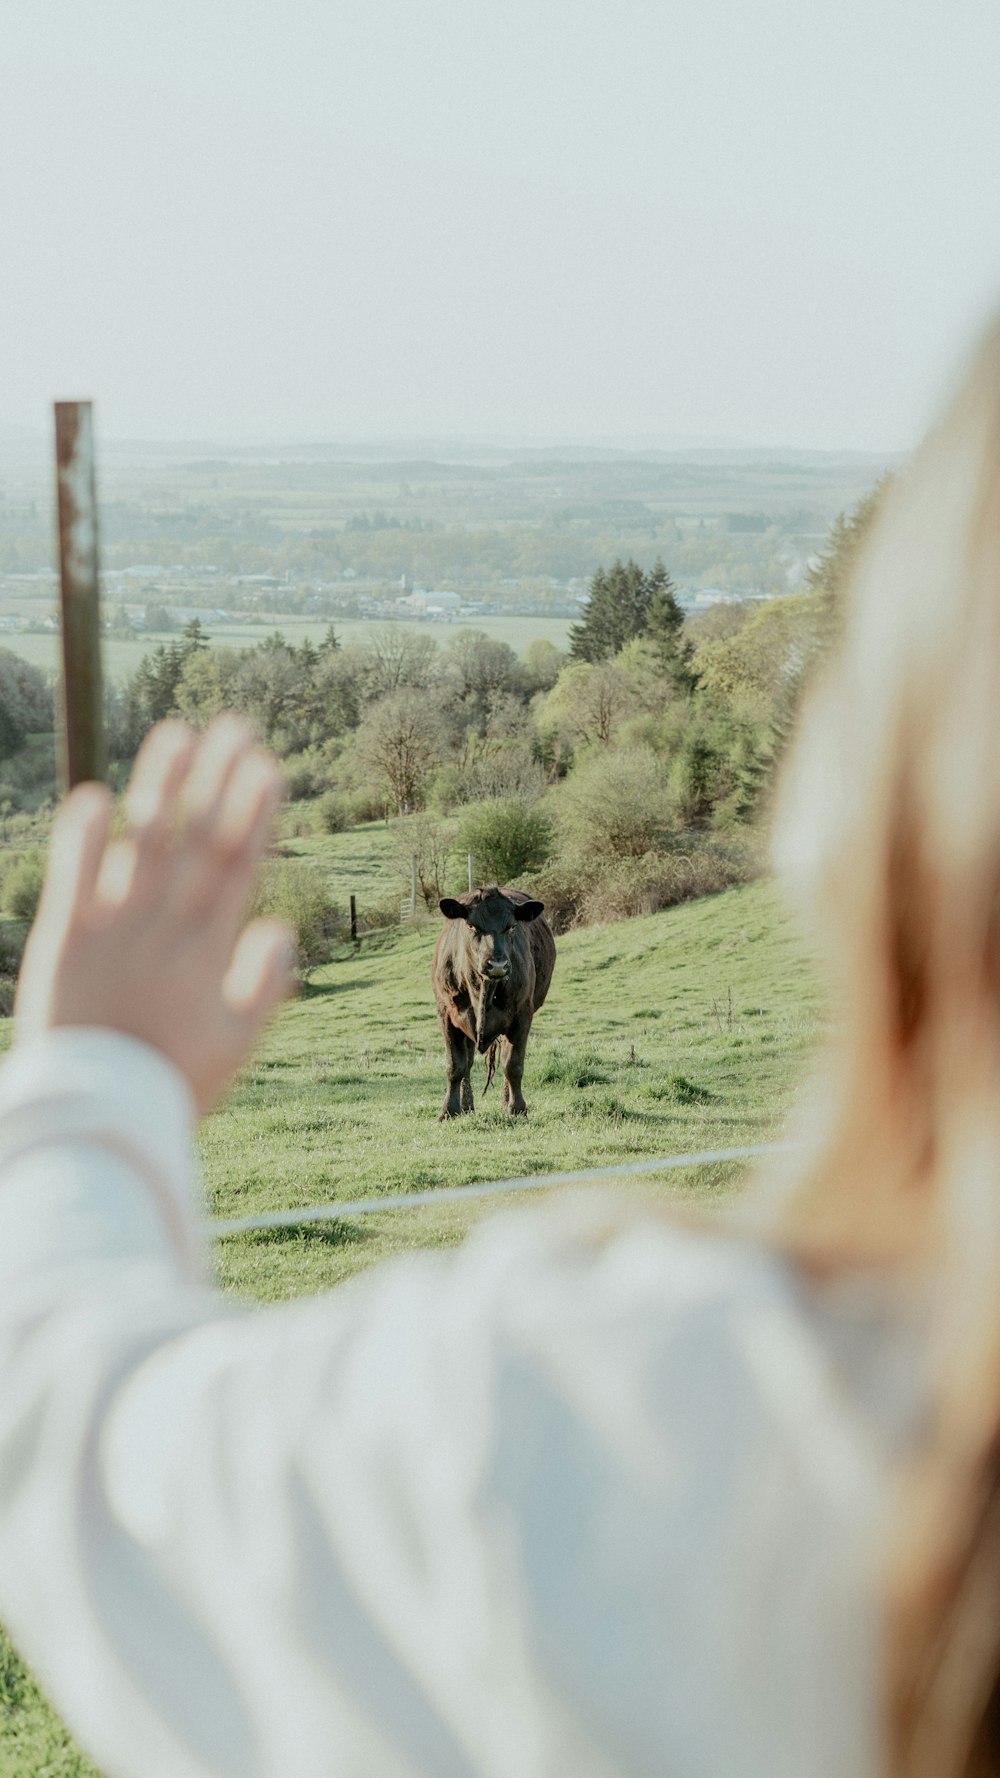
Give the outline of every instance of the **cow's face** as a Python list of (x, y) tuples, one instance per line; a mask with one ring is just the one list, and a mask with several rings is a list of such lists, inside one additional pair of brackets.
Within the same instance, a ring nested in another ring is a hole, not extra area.
[(543, 910), (543, 904), (535, 901), (517, 905), (499, 891), (485, 894), (470, 905), (448, 898), (441, 901), (440, 908), (446, 918), (465, 921), (470, 964), (484, 980), (501, 983), (511, 975), (511, 945), (519, 923), (536, 918)]

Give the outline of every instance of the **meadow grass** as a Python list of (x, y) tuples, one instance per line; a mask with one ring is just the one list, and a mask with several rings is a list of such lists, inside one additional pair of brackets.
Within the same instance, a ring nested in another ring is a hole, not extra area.
[[(485, 1096), (483, 1064), (475, 1066), (476, 1113), (441, 1125), (436, 1121), (445, 1086), (444, 1052), (430, 988), (430, 960), (439, 925), (435, 919), (404, 930), (391, 944), (364, 942), (314, 974), (298, 1000), (286, 1007), (245, 1077), (202, 1130), (201, 1147), (209, 1213), (225, 1219), (314, 1204), (573, 1169), (766, 1140), (778, 1131), (821, 1016), (821, 1000), (793, 928), (769, 884), (757, 884), (649, 917), (563, 935), (551, 995), (532, 1027), (525, 1078), (529, 1117), (512, 1121), (500, 1110), (498, 1080)], [(304, 1230), (231, 1237), (217, 1247), (223, 1284), (262, 1300), (325, 1288), (387, 1254), (418, 1245), (454, 1241), (492, 1205), (442, 1206), (429, 1206)], [(730, 1164), (665, 1175), (658, 1192), (714, 1199), (733, 1188), (741, 1169)]]
[[(383, 821), (375, 821), (354, 827), (338, 834), (309, 832), (299, 837), (292, 835), (281, 839), (281, 853), (310, 859), (318, 865), (327, 881), (338, 911), (346, 916), (351, 893), (357, 896), (359, 917), (364, 917), (366, 910), (394, 903), (397, 915), (404, 899), (405, 882), (398, 864), (399, 849), (395, 829)], [(297, 818), (308, 822), (311, 812), (309, 803), (290, 804), (285, 823), (292, 826)]]
[[(499, 1080), (484, 1098), (482, 1064), (476, 1064), (476, 1113), (441, 1125), (436, 1121), (444, 1090), (444, 1053), (430, 989), (430, 959), (439, 923), (429, 921), (341, 952), (281, 1014), (242, 1080), (201, 1129), (200, 1152), (210, 1217), (236, 1217), (304, 1205), (460, 1184), (762, 1141), (777, 1136), (823, 1017), (823, 1000), (793, 927), (770, 884), (760, 883), (634, 921), (573, 932), (559, 938), (554, 987), (531, 1032), (524, 1083), (530, 1116), (512, 1122), (499, 1109)], [(224, 1289), (260, 1303), (320, 1291), (384, 1258), (419, 1247), (453, 1245), (498, 1202), (436, 1205), (431, 1195), (425, 1208), (344, 1219), (315, 1228), (242, 1235), (216, 1242), (217, 1271)], [(0, 1778), (95, 1778), (2, 1635), (0, 1635)], [(658, 1202), (717, 1204), (738, 1189), (742, 1168), (729, 1164), (666, 1174), (659, 1185), (642, 1184)], [(320, 853), (347, 857), (358, 839), (345, 834)]]

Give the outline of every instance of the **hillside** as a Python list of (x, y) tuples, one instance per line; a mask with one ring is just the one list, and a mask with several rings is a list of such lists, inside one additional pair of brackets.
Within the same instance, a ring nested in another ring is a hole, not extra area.
[[(642, 919), (562, 936), (552, 993), (534, 1025), (525, 1077), (530, 1118), (513, 1124), (499, 1112), (497, 1082), (483, 1101), (481, 1066), (477, 1068), (477, 1113), (443, 1126), (436, 1122), (444, 1084), (443, 1051), (430, 993), (429, 964), (437, 924), (420, 925), (380, 950), (375, 939), (316, 973), (302, 997), (284, 1010), (257, 1061), (201, 1134), (201, 1153), (211, 1216), (236, 1216), (307, 1203), (607, 1163), (766, 1139), (777, 1132), (821, 1020), (821, 1003), (791, 924), (770, 884), (757, 884)], [(224, 1286), (263, 1301), (317, 1291), (394, 1252), (457, 1241), (495, 1202), (377, 1214), (315, 1228), (229, 1238), (216, 1246)], [(95, 1778), (0, 1633), (0, 1778)], [(734, 1188), (741, 1170), (733, 1165), (673, 1173), (642, 1189), (716, 1199)]]
[[(641, 919), (563, 935), (551, 995), (533, 1027), (524, 1079), (530, 1117), (513, 1123), (500, 1112), (497, 1082), (484, 1099), (482, 1064), (476, 1064), (476, 1114), (441, 1126), (436, 1121), (444, 1089), (444, 1054), (428, 980), (436, 921), (407, 932), (387, 950), (366, 946), (317, 972), (300, 1000), (286, 1008), (257, 1062), (202, 1134), (202, 1153), (211, 1214), (232, 1217), (298, 1205), (580, 1167), (766, 1139), (778, 1128), (820, 1017), (820, 999), (803, 967), (801, 947), (771, 885), (758, 884)], [(219, 1244), (219, 1264), (226, 1285), (263, 1299), (321, 1289), (389, 1252), (422, 1243), (457, 1239), (483, 1206), (431, 1208), (373, 1216), (311, 1230), (231, 1238)], [(670, 1176), (660, 1190), (716, 1193), (732, 1185), (739, 1169), (718, 1167)]]

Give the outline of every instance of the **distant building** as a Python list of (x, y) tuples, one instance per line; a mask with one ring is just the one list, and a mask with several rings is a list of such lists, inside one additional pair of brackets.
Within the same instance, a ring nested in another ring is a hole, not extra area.
[(716, 604), (737, 604), (742, 602), (741, 594), (730, 591), (712, 587), (700, 589), (696, 592), (690, 602), (697, 606), (702, 608)]
[(457, 614), (463, 606), (462, 597), (457, 593), (446, 591), (434, 592), (418, 587), (410, 594), (397, 602), (398, 606), (405, 607), (416, 615), (437, 616)]

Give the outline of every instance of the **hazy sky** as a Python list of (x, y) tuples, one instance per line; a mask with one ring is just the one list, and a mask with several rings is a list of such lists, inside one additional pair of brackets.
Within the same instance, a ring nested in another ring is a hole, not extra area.
[(0, 0), (0, 424), (46, 428), (52, 397), (93, 394), (107, 435), (237, 439), (456, 434), (534, 439), (737, 438), (756, 443), (889, 449), (912, 444), (973, 333), (1000, 299), (1000, 10), (998, 0), (374, 0)]

